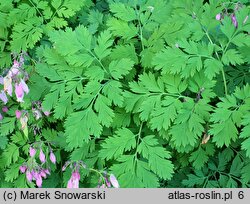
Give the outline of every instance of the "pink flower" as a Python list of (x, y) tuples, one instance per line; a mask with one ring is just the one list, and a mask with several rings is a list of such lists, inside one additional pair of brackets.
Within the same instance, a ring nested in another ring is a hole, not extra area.
[(17, 84), (16, 82), (15, 87), (15, 92), (17, 99), (18, 102), (24, 102), (23, 99), (24, 96), (24, 92), (22, 88), (21, 84)]
[(26, 166), (20, 166), (19, 169), (22, 173), (26, 173), (25, 172), (27, 168)]
[(104, 184), (100, 185), (102, 186), (98, 186), (98, 188), (106, 188), (108, 187)]
[(3, 117), (1, 113), (0, 114), (0, 120), (3, 120)]
[(33, 177), (33, 180), (36, 180), (38, 177), (38, 172), (37, 172), (34, 170), (33, 169), (31, 173)]
[(2, 103), (7, 104), (8, 100), (8, 99), (4, 91), (2, 90), (0, 93), (0, 99), (4, 102)]
[(221, 14), (219, 12), (216, 16), (216, 20), (218, 20), (218, 22), (221, 18)]
[(51, 150), (50, 154), (50, 158), (51, 162), (55, 164), (56, 162), (56, 158), (53, 152)]
[(39, 158), (42, 163), (45, 163), (46, 160), (45, 155), (42, 150), (41, 148), (40, 151)]
[(42, 178), (40, 174), (39, 173), (36, 179), (36, 184), (39, 188), (42, 187)]
[(32, 147), (31, 146), (29, 150), (30, 156), (30, 157), (34, 157), (36, 153), (36, 150)]
[(8, 108), (9, 107), (5, 106), (3, 108), (2, 106), (2, 110), (4, 113), (8, 112)]
[(232, 23), (234, 24), (235, 28), (239, 27), (238, 26), (238, 23), (235, 15), (233, 13), (231, 16)]
[(50, 173), (49, 169), (45, 169), (44, 172), (49, 175), (50, 175)]
[(114, 188), (119, 188), (120, 187), (118, 182), (116, 178), (112, 173), (110, 176), (110, 181)]
[(42, 171), (40, 173), (41, 177), (46, 178), (47, 176), (44, 170), (40, 170)]
[(67, 184), (67, 188), (73, 188), (73, 186), (72, 179), (70, 179)]
[(21, 119), (20, 118), (22, 114), (23, 113), (19, 110), (16, 110), (15, 113), (17, 119)]
[(23, 79), (21, 79), (20, 84), (24, 92), (27, 94), (29, 93), (29, 89), (27, 85)]
[(14, 60), (13, 65), (12, 67), (17, 68), (21, 67), (20, 66), (18, 61), (16, 60)]
[(44, 115), (47, 116), (51, 115), (50, 114), (50, 112), (48, 111), (44, 111)]
[(28, 169), (26, 172), (26, 177), (29, 182), (31, 182), (33, 177), (30, 171)]
[(80, 175), (78, 171), (77, 170), (73, 172), (69, 181), (68, 180), (67, 188), (79, 188)]

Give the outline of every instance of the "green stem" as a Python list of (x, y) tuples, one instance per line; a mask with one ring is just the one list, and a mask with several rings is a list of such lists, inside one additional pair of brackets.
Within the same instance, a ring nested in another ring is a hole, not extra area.
[(32, 1), (33, 0), (29, 0), (29, 1), (39, 14), (43, 19), (43, 22), (44, 20), (47, 25), (47, 22), (44, 18), (44, 17), (37, 7), (36, 6)]
[(92, 168), (89, 168), (89, 170), (94, 172), (100, 175), (100, 177), (103, 181), (103, 183), (106, 183), (105, 179), (101, 172), (99, 172), (99, 171)]
[(137, 160), (138, 149), (139, 143), (139, 142), (141, 138), (142, 129), (144, 122), (142, 122), (140, 126), (139, 131), (137, 135), (138, 136), (137, 141), (136, 147), (137, 147), (136, 151), (134, 155), (135, 156), (135, 160)]
[(141, 22), (140, 14), (138, 10), (136, 8), (136, 6), (135, 6), (137, 17), (139, 28), (139, 33), (140, 31), (139, 35), (141, 43), (142, 49), (143, 51), (145, 49), (143, 41), (143, 30)]
[[(228, 95), (228, 91), (226, 90), (228, 90), (226, 81), (225, 72), (222, 66), (221, 73), (222, 71), (222, 76), (224, 85), (225, 95)], [(207, 31), (203, 28), (204, 31), (209, 41), (212, 45), (215, 45), (211, 38), (210, 37)], [(220, 62), (221, 60), (219, 56), (217, 51), (215, 51), (215, 53), (217, 57), (217, 58)]]

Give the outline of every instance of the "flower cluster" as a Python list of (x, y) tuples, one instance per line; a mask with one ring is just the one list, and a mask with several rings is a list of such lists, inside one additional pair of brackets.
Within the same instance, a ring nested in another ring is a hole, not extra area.
[(110, 174), (110, 175), (109, 177), (106, 171), (104, 171), (100, 179), (99, 178), (99, 183), (97, 187), (100, 188), (111, 188), (113, 186), (115, 188), (119, 188), (119, 186), (120, 188), (119, 183), (117, 179), (114, 175), (115, 174)]
[(86, 168), (86, 166), (83, 162), (83, 161), (72, 162), (68, 161), (67, 161), (62, 168), (62, 171), (65, 171), (67, 167), (70, 167), (72, 169), (72, 173), (70, 178), (67, 184), (67, 188), (79, 188), (80, 176), (80, 172), (79, 174), (80, 168)]
[(50, 173), (49, 169), (37, 168), (35, 168), (31, 169), (24, 165), (23, 166), (19, 166), (21, 167), (19, 168), (22, 173), (26, 173), (26, 177), (28, 182), (32, 182), (32, 180), (35, 180), (38, 187), (42, 187), (42, 182), (43, 178), (46, 179), (48, 174), (49, 176), (50, 174)]
[(8, 94), (11, 98), (13, 94), (13, 88), (15, 89), (15, 93), (17, 102), (24, 102), (23, 100), (25, 92), (27, 94), (29, 93), (29, 89), (26, 83), (29, 77), (28, 76), (27, 72), (23, 69), (24, 61), (24, 56), (27, 54), (22, 52), (22, 53), (17, 56), (14, 56), (14, 59), (12, 67), (8, 70), (6, 72), (6, 76), (0, 76), (0, 82), (3, 86), (3, 90), (0, 91), (0, 98), (4, 104), (7, 104), (8, 100)]
[[(236, 29), (238, 26), (238, 21), (236, 17), (236, 13), (241, 7), (237, 2), (235, 5), (234, 11), (232, 13), (228, 13), (228, 11), (226, 10), (222, 12), (217, 14), (215, 18), (216, 18), (216, 20), (220, 21), (224, 19), (225, 16), (230, 16), (232, 23)], [(249, 17), (247, 16), (246, 16), (243, 22), (244, 25), (247, 21)]]
[(84, 162), (80, 160), (81, 161), (67, 161), (62, 168), (62, 171), (65, 171), (67, 168), (68, 166), (71, 170), (71, 176), (67, 184), (67, 188), (79, 188), (80, 177), (80, 173), (79, 173), (81, 168), (86, 169), (89, 171), (91, 171), (99, 174), (100, 176), (100, 177), (97, 188), (98, 187), (99, 188), (112, 188), (110, 187), (118, 188), (120, 187), (118, 181), (114, 175), (115, 174), (110, 174), (109, 177), (106, 171), (100, 172), (97, 170), (90, 168), (88, 168)]
[[(47, 175), (50, 175), (50, 170), (49, 165), (46, 161), (46, 156), (42, 149), (41, 144), (36, 144), (32, 146), (31, 145), (29, 151), (30, 159), (25, 163), (21, 166), (20, 165), (20, 170), (22, 173), (26, 173), (26, 177), (28, 182), (36, 181), (36, 185), (39, 187), (42, 187), (42, 180), (47, 178)], [(50, 161), (54, 164), (56, 164), (56, 157), (51, 148), (49, 146), (50, 152), (50, 157), (49, 155)], [(35, 158), (36, 154), (39, 150), (39, 157), (40, 163), (37, 162)], [(38, 147), (40, 148), (34, 148), (34, 146)]]
[(40, 120), (38, 119), (42, 118), (43, 115), (42, 114), (46, 115), (44, 116), (49, 116), (50, 114), (50, 112), (49, 111), (45, 111), (42, 107), (41, 101), (35, 101), (33, 102), (32, 103), (32, 111), (34, 116), (36, 120)]

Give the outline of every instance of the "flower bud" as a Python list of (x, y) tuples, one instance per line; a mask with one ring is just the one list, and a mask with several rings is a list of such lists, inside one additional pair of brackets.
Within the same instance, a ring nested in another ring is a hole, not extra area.
[(42, 179), (41, 175), (38, 174), (37, 178), (36, 179), (36, 184), (39, 188), (42, 187)]
[(16, 82), (15, 87), (15, 92), (17, 100), (17, 102), (25, 102), (23, 101), (24, 93), (24, 92), (22, 88), (21, 84), (17, 84)]
[(26, 177), (29, 182), (31, 182), (33, 177), (30, 171), (28, 169), (26, 172)]
[(216, 16), (216, 20), (219, 20), (217, 21), (221, 20), (221, 14), (219, 12)]
[(112, 173), (110, 176), (110, 181), (114, 188), (119, 188), (120, 187), (118, 182), (116, 178)]
[(50, 158), (51, 162), (55, 164), (56, 162), (56, 158), (53, 152), (51, 150), (50, 154)]
[(19, 169), (22, 173), (26, 173), (25, 172), (27, 168), (26, 166), (20, 166)]
[(70, 179), (67, 184), (67, 188), (73, 188), (73, 186), (72, 179)]
[(15, 112), (17, 120), (18, 119), (20, 119), (20, 118), (22, 114), (23, 113), (19, 110), (16, 110)]
[(8, 99), (4, 91), (2, 90), (0, 93), (0, 98), (3, 102), (5, 105), (8, 101)]
[(50, 112), (48, 111), (44, 111), (44, 115), (47, 116), (51, 115), (50, 114)]
[(41, 177), (46, 178), (47, 176), (45, 172), (45, 170), (42, 170), (40, 173)]
[(5, 106), (3, 108), (2, 106), (2, 110), (4, 113), (8, 112), (8, 108), (9, 107)]
[(19, 68), (20, 66), (18, 61), (16, 60), (14, 60), (13, 65), (12, 67), (15, 68)]
[(20, 86), (21, 86), (23, 91), (27, 94), (29, 93), (29, 89), (27, 85), (23, 79), (20, 81)]
[(30, 147), (29, 154), (30, 152), (30, 157), (34, 157), (36, 153), (36, 150), (32, 147)]
[(238, 23), (235, 15), (233, 14), (231, 17), (232, 22), (234, 25), (236, 29), (238, 27)]
[(42, 163), (45, 163), (46, 160), (45, 155), (42, 150), (41, 148), (40, 151), (39, 158)]

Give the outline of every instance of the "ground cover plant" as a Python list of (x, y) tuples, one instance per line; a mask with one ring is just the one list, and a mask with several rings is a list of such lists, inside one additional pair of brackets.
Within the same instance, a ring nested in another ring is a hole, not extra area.
[(134, 187), (138, 188), (161, 187), (217, 187), (250, 187), (250, 33), (250, 4), (248, 0), (235, 1), (221, 0), (201, 1), (197, 0), (18, 0), (0, 0), (0, 176), (0, 187), (66, 187), (70, 188), (87, 187)]

